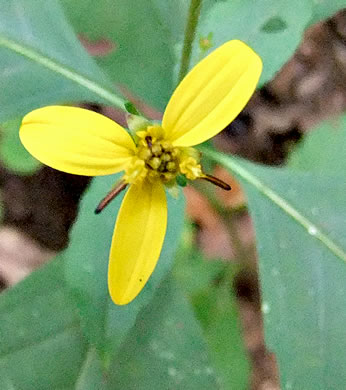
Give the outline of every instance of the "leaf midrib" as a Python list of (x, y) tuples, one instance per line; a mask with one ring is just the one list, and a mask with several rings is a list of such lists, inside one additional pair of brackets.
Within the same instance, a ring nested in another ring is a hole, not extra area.
[(277, 206), (289, 216), (292, 218), (306, 230), (309, 235), (319, 241), (340, 260), (346, 264), (346, 253), (342, 248), (342, 247), (329, 238), (327, 234), (302, 213), (295, 208), (290, 202), (286, 200), (256, 177), (240, 164), (235, 161), (232, 157), (223, 155), (219, 152), (206, 148), (201, 148), (201, 149), (205, 155), (211, 158), (215, 161), (223, 165), (246, 181), (254, 187), (263, 195), (273, 202)]
[(64, 65), (33, 48), (18, 42), (0, 33), (0, 46), (9, 49), (17, 54), (50, 70), (81, 86), (97, 95), (110, 104), (124, 110), (124, 100), (108, 89), (97, 82), (87, 77)]

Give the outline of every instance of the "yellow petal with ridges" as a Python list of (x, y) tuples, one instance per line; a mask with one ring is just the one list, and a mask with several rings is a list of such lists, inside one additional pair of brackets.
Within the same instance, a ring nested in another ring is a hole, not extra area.
[(167, 224), (167, 205), (164, 187), (159, 180), (153, 184), (146, 181), (141, 185), (131, 185), (123, 200), (117, 219), (111, 247), (108, 276), (108, 282), (110, 294), (114, 302), (119, 305), (124, 305), (132, 301), (140, 292), (153, 272), (159, 257), (163, 243)]
[(214, 51), (192, 69), (177, 87), (170, 100), (165, 111), (162, 124), (168, 139), (176, 146), (194, 146), (214, 136), (226, 127), (242, 110), (252, 95), (258, 82), (262, 68), (262, 62), (259, 56), (243, 42), (234, 40), (226, 43)]
[(33, 111), (26, 115), (23, 119), (20, 131), (20, 139), (27, 150), (36, 158), (43, 163), (58, 170), (79, 175), (93, 176), (111, 174), (123, 170), (128, 164), (136, 150), (135, 145), (130, 135), (120, 126), (105, 116), (82, 108), (62, 106), (48, 106)]

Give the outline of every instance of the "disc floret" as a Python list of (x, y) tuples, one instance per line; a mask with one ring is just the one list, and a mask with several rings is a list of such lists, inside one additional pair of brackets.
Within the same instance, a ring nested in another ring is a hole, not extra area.
[(171, 142), (165, 138), (165, 130), (159, 125), (150, 125), (134, 133), (137, 147), (136, 153), (133, 157), (131, 163), (126, 170), (124, 181), (128, 183), (140, 183), (146, 178), (150, 181), (160, 180), (164, 184), (168, 186), (176, 185), (176, 176), (180, 174), (185, 175), (188, 179), (192, 180), (203, 176), (199, 162), (200, 158), (199, 152), (195, 149), (190, 147), (174, 147)]

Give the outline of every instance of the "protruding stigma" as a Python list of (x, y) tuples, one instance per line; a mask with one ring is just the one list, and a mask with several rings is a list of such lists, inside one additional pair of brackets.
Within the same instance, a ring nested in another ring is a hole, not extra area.
[(99, 214), (117, 195), (125, 189), (127, 185), (128, 184), (123, 181), (120, 181), (106, 196), (102, 199), (98, 205), (95, 210), (95, 214)]
[(200, 178), (205, 180), (223, 189), (228, 191), (231, 190), (231, 186), (223, 181), (215, 177), (210, 175), (204, 174), (204, 175), (200, 177)]

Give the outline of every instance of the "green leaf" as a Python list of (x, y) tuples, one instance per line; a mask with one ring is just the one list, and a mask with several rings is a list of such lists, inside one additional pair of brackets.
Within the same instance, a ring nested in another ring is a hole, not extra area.
[[(229, 0), (218, 2), (203, 9), (197, 35), (198, 38), (212, 36), (212, 50), (229, 40), (234, 39), (242, 40), (252, 47), (261, 57), (263, 61), (263, 72), (260, 81), (261, 85), (271, 79), (275, 74), (292, 55), (300, 43), (304, 30), (312, 15), (312, 6), (310, 2), (299, 0), (275, 0)], [(194, 64), (199, 60), (201, 54), (197, 38), (194, 47)]]
[(130, 333), (119, 352), (111, 373), (110, 382), (114, 389), (134, 390), (139, 388), (143, 390), (160, 389), (187, 389), (191, 390), (218, 389), (214, 370), (208, 360), (208, 354), (203, 339), (202, 332), (189, 304), (171, 278), (167, 278), (162, 283), (150, 305), (143, 310), (138, 317), (135, 326)]
[(224, 274), (226, 266), (224, 263), (218, 260), (206, 260), (199, 250), (193, 246), (189, 248), (182, 248), (178, 251), (174, 268), (174, 277), (180, 282), (188, 296), (193, 297), (208, 289), (212, 284)]
[(198, 318), (202, 320), (202, 324), (206, 340), (209, 348), (210, 358), (214, 365), (224, 389), (247, 389), (249, 384), (250, 366), (245, 349), (238, 309), (233, 289), (231, 290), (227, 280), (216, 286), (209, 286), (209, 288), (194, 299), (194, 303)]
[(346, 374), (342, 364), (346, 358), (346, 339), (345, 332), (346, 310), (345, 306), (346, 294), (346, 237), (344, 233), (346, 217), (346, 187), (345, 176), (293, 171), (286, 169), (265, 168), (241, 161), (213, 152), (206, 153), (236, 174), (244, 186), (248, 197), (250, 210), (255, 224), (260, 262), (260, 274), (266, 339), (270, 349), (276, 353), (281, 375), (282, 387), (286, 389), (310, 389), (343, 388), (346, 378)]
[(75, 390), (102, 390), (106, 388), (106, 379), (103, 374), (104, 369), (99, 355), (95, 349), (91, 348), (88, 352), (86, 358), (84, 362), (77, 381), (75, 384)]
[(5, 122), (23, 115), (31, 110), (40, 106), (70, 101), (80, 101), (84, 100), (106, 102), (122, 107), (123, 101), (102, 85), (111, 85), (84, 50), (76, 38), (72, 30), (66, 21), (59, 5), (56, 0), (38, 0), (29, 2), (25, 0), (0, 0), (0, 67), (2, 71), (0, 75), (1, 92), (0, 99), (0, 122)]
[(115, 49), (107, 55), (98, 57), (97, 62), (105, 70), (115, 83), (125, 86), (129, 91), (160, 110), (164, 109), (174, 88), (173, 69), (176, 61), (175, 44), (182, 42), (185, 24), (188, 3), (184, 0), (173, 0), (169, 1), (153, 0), (142, 1), (134, 0), (100, 0), (96, 2), (92, 0), (61, 0), (64, 8), (77, 33), (92, 41), (96, 41), (100, 39), (108, 39), (115, 45)]
[(304, 140), (296, 147), (289, 160), (288, 165), (293, 168), (301, 170), (320, 172), (326, 172), (343, 175), (345, 174), (346, 158), (345, 150), (346, 140), (346, 115), (341, 116), (341, 117), (324, 122), (305, 136)]
[(7, 168), (17, 173), (22, 174), (32, 174), (41, 166), (40, 162), (30, 155), (23, 146), (20, 141), (19, 136), (19, 129), (21, 120), (14, 120), (4, 124), (1, 128), (0, 149), (0, 158)]
[[(178, 201), (167, 195), (168, 205), (168, 226), (164, 244), (158, 264), (149, 281), (139, 296), (131, 304), (124, 306), (118, 306), (112, 303), (109, 297), (107, 282), (107, 273), (109, 252), (115, 221), (123, 195), (121, 195), (114, 201), (99, 215), (94, 215), (94, 210), (97, 205), (117, 180), (116, 176), (97, 177), (93, 182), (81, 203), (79, 217), (72, 230), (70, 244), (64, 255), (66, 262), (66, 278), (75, 295), (80, 309), (82, 325), (86, 335), (90, 342), (97, 347), (102, 354), (104, 361), (107, 362), (119, 347), (124, 338), (135, 322), (138, 313), (152, 298), (160, 281), (164, 277), (171, 267), (174, 253), (178, 244), (183, 221), (184, 201), (181, 193)], [(131, 238), (131, 232), (129, 232), (129, 241)]]
[(19, 389), (28, 390), (73, 389), (85, 357), (86, 345), (81, 333), (78, 318), (73, 300), (64, 285), (61, 260), (57, 259), (55, 262), (36, 272), (14, 288), (2, 294), (0, 298), (0, 311), (1, 315), (0, 328), (0, 366), (1, 388), (5, 390)]
[(313, 5), (313, 15), (310, 24), (313, 24), (318, 22), (321, 20), (326, 19), (332, 16), (338, 11), (346, 8), (346, 5), (345, 0), (311, 0)]
[(195, 313), (201, 324), (208, 347), (210, 358), (218, 375), (222, 389), (247, 389), (248, 385), (250, 369), (248, 359), (246, 355), (241, 329), (240, 321), (233, 289), (231, 287), (230, 273), (234, 274), (235, 265), (213, 260), (208, 261), (193, 247), (180, 249), (174, 269), (174, 275), (181, 286), (186, 292), (195, 309)]

